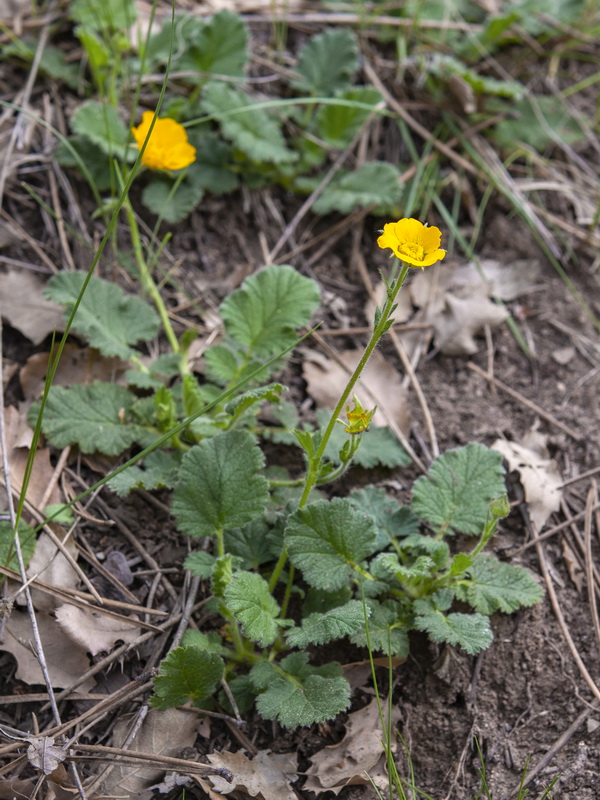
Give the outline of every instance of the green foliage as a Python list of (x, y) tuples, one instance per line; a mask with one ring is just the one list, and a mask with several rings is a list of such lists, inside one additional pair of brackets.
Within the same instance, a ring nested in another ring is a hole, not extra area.
[(166, 223), (176, 223), (186, 218), (199, 203), (204, 195), (203, 188), (195, 185), (191, 182), (184, 179), (175, 187), (172, 180), (166, 177), (157, 177), (147, 183), (142, 194), (142, 201), (149, 210), (156, 215), (160, 215)]
[(280, 607), (270, 593), (268, 585), (260, 575), (248, 572), (238, 572), (232, 578), (224, 590), (224, 599), (235, 620), (239, 623), (245, 636), (263, 647), (273, 644), (277, 635), (278, 625), (276, 618), (280, 611)]
[[(565, 101), (553, 96), (537, 96), (532, 95), (510, 104), (511, 118), (500, 122), (494, 127), (492, 134), (498, 145), (505, 150), (512, 151), (518, 142), (541, 151), (557, 142), (572, 144), (585, 140), (585, 132), (571, 113)], [(505, 106), (489, 104), (491, 110), (504, 110)]]
[(216, 531), (243, 525), (262, 513), (268, 498), (268, 484), (264, 477), (256, 473), (264, 466), (264, 457), (252, 436), (247, 431), (228, 431), (204, 441), (190, 449), (183, 458), (178, 480), (173, 499), (172, 512), (183, 532), (195, 537), (214, 535)]
[(276, 720), (285, 727), (292, 728), (314, 724), (331, 718), (347, 708), (350, 701), (350, 687), (346, 679), (342, 677), (339, 665), (333, 663), (320, 667), (313, 667), (308, 664), (308, 655), (304, 653), (293, 653), (282, 660), (279, 668), (267, 661), (260, 662), (253, 667), (250, 673), (250, 678), (255, 689), (260, 692), (256, 702), (258, 710), (264, 718)]
[(135, 489), (142, 489), (149, 490), (170, 488), (174, 487), (181, 461), (180, 454), (162, 450), (157, 450), (146, 456), (142, 466), (138, 464), (129, 467), (109, 480), (107, 486), (119, 496), (125, 496)]
[(69, 15), (75, 22), (100, 31), (126, 31), (135, 22), (137, 15), (135, 3), (131, 0), (103, 0), (99, 2), (95, 0), (74, 0), (70, 3)]
[[(15, 535), (12, 525), (7, 521), (0, 521), (0, 565), (16, 571), (20, 570), (15, 547)], [(19, 539), (24, 563), (26, 567), (34, 554), (36, 539), (34, 531), (24, 522), (20, 522), (19, 527)]]
[(355, 105), (327, 104), (320, 107), (316, 116), (317, 133), (320, 138), (333, 148), (342, 148), (347, 147), (376, 105), (382, 101), (380, 93), (372, 87), (356, 86), (336, 93), (336, 99), (358, 103)]
[(191, 699), (198, 702), (213, 695), (224, 674), (224, 665), (222, 659), (215, 653), (192, 644), (172, 650), (167, 657), (161, 662), (160, 673), (155, 680), (154, 693), (150, 705), (161, 710), (181, 705)]
[(362, 603), (357, 600), (351, 600), (344, 605), (335, 607), (323, 613), (314, 613), (307, 616), (303, 619), (301, 626), (293, 628), (287, 633), (287, 641), (290, 646), (304, 648), (311, 644), (322, 644), (351, 635), (364, 628), (365, 616)]
[(355, 36), (348, 29), (331, 29), (313, 37), (300, 50), (296, 67), (299, 78), (294, 81), (294, 86), (301, 91), (317, 96), (329, 97), (335, 92), (346, 88), (351, 82), (353, 76), (358, 67), (358, 48)]
[[(354, 172), (340, 171), (313, 204), (313, 211), (318, 214), (327, 214), (335, 211), (345, 214), (350, 214), (355, 208), (373, 206), (379, 209), (391, 209), (399, 203), (402, 193), (400, 181), (401, 171), (393, 165), (383, 162), (374, 162), (365, 164)], [(297, 184), (300, 189), (308, 184), (299, 180)]]
[[(125, 361), (134, 354), (133, 345), (140, 341), (153, 338), (158, 332), (159, 320), (155, 310), (140, 298), (127, 295), (115, 284), (92, 276), (85, 293), (78, 307), (72, 328), (105, 356), (117, 356)], [(66, 306), (68, 317), (79, 296), (86, 277), (86, 272), (62, 272), (52, 277), (44, 294), (49, 299)]]
[(436, 609), (430, 609), (424, 601), (416, 601), (415, 606), (416, 615), (414, 624), (416, 629), (427, 632), (428, 636), (435, 642), (443, 642), (453, 645), (458, 645), (469, 654), (476, 654), (490, 645), (493, 639), (488, 617), (480, 614), (451, 613), (447, 615)]
[(498, 561), (494, 556), (481, 553), (467, 569), (467, 577), (456, 586), (456, 593), (458, 598), (467, 602), (477, 611), (489, 615), (498, 610), (511, 613), (524, 606), (531, 606), (541, 601), (544, 593), (539, 585), (529, 573), (517, 566)]
[(464, 447), (448, 451), (433, 462), (427, 475), (418, 479), (414, 485), (412, 509), (418, 517), (443, 532), (476, 535), (481, 531), (488, 517), (488, 505), (490, 501), (504, 492), (502, 458), (500, 454), (476, 443), (472, 443)]
[(71, 119), (71, 126), (76, 135), (83, 136), (107, 155), (124, 154), (129, 143), (130, 133), (121, 120), (116, 109), (107, 104), (94, 101), (88, 101), (80, 106)]

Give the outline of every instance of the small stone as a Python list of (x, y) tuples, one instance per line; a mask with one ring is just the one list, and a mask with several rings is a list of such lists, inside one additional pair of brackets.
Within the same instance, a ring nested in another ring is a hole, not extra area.
[(574, 357), (576, 353), (575, 347), (570, 346), (560, 348), (552, 352), (552, 357), (557, 363), (561, 365), (565, 365), (571, 361)]
[(592, 733), (600, 727), (600, 721), (597, 720), (592, 718), (589, 718), (586, 724), (588, 733)]

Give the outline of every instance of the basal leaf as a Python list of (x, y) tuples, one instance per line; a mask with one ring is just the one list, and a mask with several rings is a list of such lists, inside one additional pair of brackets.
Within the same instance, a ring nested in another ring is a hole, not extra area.
[[(327, 104), (320, 107), (316, 119), (318, 136), (331, 147), (338, 148), (344, 148), (348, 146), (373, 109), (382, 99), (381, 94), (372, 87), (356, 86), (337, 94), (336, 98), (346, 101), (361, 104), (356, 106)], [(364, 108), (364, 104), (370, 107)]]
[(366, 602), (370, 613), (368, 620), (369, 639), (367, 639), (366, 627), (359, 629), (351, 636), (351, 640), (354, 644), (364, 647), (370, 644), (372, 650), (378, 652), (398, 658), (407, 658), (409, 651), (409, 641), (407, 624), (403, 614), (403, 610), (399, 603), (389, 601), (385, 604), (369, 598)]
[(501, 101), (489, 102), (487, 107), (491, 110), (510, 111), (510, 117), (499, 122), (490, 132), (496, 142), (500, 147), (512, 152), (518, 144), (523, 143), (540, 152), (557, 141), (572, 144), (585, 140), (585, 134), (578, 122), (576, 116), (570, 111), (566, 101), (554, 96), (535, 96), (531, 95), (509, 105)]
[(347, 215), (357, 208), (364, 208), (371, 205), (381, 208), (389, 209), (394, 207), (399, 203), (402, 193), (402, 186), (399, 179), (401, 174), (399, 169), (394, 165), (384, 162), (369, 162), (353, 172), (340, 171), (314, 203), (313, 209), (316, 214), (326, 214), (336, 211)]
[(246, 94), (222, 83), (210, 82), (204, 88), (201, 104), (204, 111), (214, 117), (220, 124), (224, 135), (253, 161), (277, 164), (293, 163), (299, 156), (292, 150), (288, 149), (278, 123), (265, 109), (252, 107), (257, 103)]
[(251, 434), (245, 431), (227, 431), (204, 441), (190, 449), (184, 456), (172, 504), (172, 512), (181, 531), (195, 537), (214, 535), (217, 529), (236, 528), (261, 515), (268, 501), (268, 481), (257, 473), (264, 465), (264, 457)]
[(239, 15), (226, 10), (222, 10), (216, 14), (197, 31), (185, 56), (185, 67), (192, 66), (200, 72), (209, 74), (242, 77), (247, 61), (247, 33), (243, 20)]
[(543, 597), (543, 590), (530, 573), (521, 567), (500, 561), (491, 554), (479, 554), (468, 571), (468, 579), (462, 581), (454, 587), (458, 598), (469, 603), (477, 611), (489, 615), (499, 610), (509, 614), (523, 606), (530, 606), (541, 601)]
[(109, 480), (107, 486), (119, 496), (125, 496), (135, 489), (153, 490), (174, 487), (181, 460), (181, 454), (158, 449), (144, 457), (143, 466), (137, 464), (130, 467)]
[[(132, 345), (142, 340), (149, 340), (156, 336), (160, 324), (158, 316), (150, 305), (138, 297), (126, 295), (120, 287), (107, 281), (92, 276), (77, 311), (72, 328), (105, 356), (115, 356), (126, 360), (133, 354)], [(80, 271), (70, 272), (63, 271), (50, 279), (44, 294), (49, 299), (66, 306), (68, 314), (74, 305), (84, 283), (86, 273)]]
[[(76, 444), (83, 453), (99, 452), (108, 455), (119, 455), (134, 443), (140, 441), (146, 432), (141, 426), (125, 423), (122, 419), (127, 416), (135, 400), (135, 396), (122, 386), (101, 382), (95, 382), (89, 385), (77, 385), (67, 388), (59, 386), (52, 386), (49, 392), (42, 425), (42, 429), (47, 438), (58, 448)], [(30, 422), (34, 423), (37, 412), (37, 406), (32, 406), (29, 417)]]
[(224, 665), (222, 659), (216, 654), (192, 645), (192, 646), (174, 648), (160, 666), (160, 673), (157, 677), (154, 684), (154, 694), (151, 700), (151, 705), (161, 710), (182, 705), (190, 699), (199, 701), (214, 694), (224, 674)]
[(391, 542), (408, 536), (419, 531), (419, 520), (408, 507), (402, 506), (394, 499), (387, 494), (382, 487), (368, 486), (362, 489), (353, 490), (348, 497), (353, 506), (358, 510), (372, 517), (375, 523), (377, 531), (377, 549), (382, 549), (388, 546)]
[(223, 646), (221, 636), (216, 632), (204, 633), (198, 630), (192, 629), (188, 629), (185, 633), (182, 639), (182, 647), (192, 646), (204, 651), (218, 655), (227, 656), (229, 651)]
[(205, 551), (196, 551), (188, 555), (184, 562), (184, 568), (189, 570), (194, 575), (199, 577), (204, 580), (208, 580), (212, 575), (216, 560), (214, 555)]
[(364, 613), (362, 603), (357, 600), (352, 600), (344, 605), (331, 609), (324, 613), (313, 613), (303, 619), (302, 625), (291, 629), (286, 636), (288, 644), (292, 647), (304, 648), (311, 644), (322, 644), (349, 636), (364, 627)]
[(277, 636), (278, 626), (276, 618), (279, 612), (279, 606), (271, 594), (267, 583), (259, 574), (247, 572), (236, 572), (224, 591), (224, 598), (228, 608), (241, 626), (244, 635), (262, 647), (266, 647), (274, 643)]
[[(13, 528), (9, 521), (0, 521), (0, 565), (16, 571), (20, 570), (17, 558), (14, 544), (15, 538)], [(21, 521), (19, 524), (19, 539), (24, 562), (26, 567), (33, 556), (36, 544), (36, 537), (34, 531), (25, 523)]]
[(338, 90), (346, 88), (351, 82), (354, 74), (358, 67), (358, 47), (356, 38), (351, 31), (342, 28), (328, 30), (312, 37), (308, 43), (302, 47), (298, 55), (296, 70), (300, 77), (292, 83), (299, 90), (317, 96), (330, 97)]
[(480, 651), (487, 648), (492, 643), (493, 637), (488, 617), (481, 614), (473, 614), (453, 613), (445, 615), (439, 611), (431, 611), (424, 614), (419, 614), (415, 617), (414, 626), (417, 630), (425, 631), (434, 642), (446, 642), (452, 645), (458, 645), (470, 654), (476, 654)]
[(262, 692), (255, 701), (259, 712), (265, 719), (276, 719), (285, 727), (292, 728), (311, 725), (335, 717), (349, 706), (350, 698), (350, 685), (342, 675), (339, 665), (330, 664), (322, 667), (313, 667), (307, 664), (308, 657), (306, 653), (294, 653), (282, 660), (279, 670), (270, 662), (262, 661), (255, 665), (250, 673), (250, 679), (257, 690)]
[(347, 499), (334, 498), (330, 501), (319, 501), (296, 511), (289, 519), (285, 531), (285, 537), (291, 562), (301, 570), (306, 581), (313, 587), (330, 590), (341, 588), (352, 576), (356, 566), (374, 552), (378, 540), (373, 519), (358, 512)]
[(256, 358), (269, 358), (294, 342), (297, 337), (296, 329), (308, 323), (319, 302), (319, 290), (314, 281), (301, 275), (290, 266), (270, 266), (245, 280), (240, 289), (228, 296), (221, 305), (220, 311), (228, 335), (248, 350)]
[(161, 215), (166, 222), (174, 224), (185, 219), (201, 201), (204, 194), (204, 190), (184, 178), (173, 192), (173, 181), (156, 177), (145, 186), (142, 192), (142, 201), (149, 210), (156, 215)]
[(125, 126), (114, 107), (97, 101), (87, 101), (78, 108), (71, 120), (71, 127), (76, 134), (87, 138), (108, 155), (122, 154), (126, 151), (130, 137), (129, 131)]
[(73, 0), (69, 7), (69, 16), (77, 23), (88, 26), (98, 31), (117, 32), (127, 30), (132, 26), (137, 17), (136, 5), (132, 0), (103, 0), (99, 2), (95, 0)]
[(464, 447), (448, 451), (433, 462), (427, 475), (420, 478), (414, 483), (412, 509), (419, 518), (429, 523), (437, 529), (449, 533), (480, 534), (487, 519), (489, 502), (505, 492), (504, 475), (501, 455), (477, 443), (472, 443)]
[(445, 541), (437, 540), (433, 537), (420, 534), (421, 533), (413, 533), (402, 540), (401, 544), (402, 550), (415, 554), (423, 553), (430, 556), (439, 570), (445, 567), (450, 557), (450, 550), (448, 545)]

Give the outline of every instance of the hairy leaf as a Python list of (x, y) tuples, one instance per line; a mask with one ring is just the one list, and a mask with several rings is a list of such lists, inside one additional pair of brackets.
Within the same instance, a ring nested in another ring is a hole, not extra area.
[(114, 492), (120, 496), (125, 496), (135, 489), (143, 489), (148, 490), (170, 488), (174, 487), (181, 461), (181, 454), (162, 450), (157, 450), (144, 457), (143, 466), (133, 465), (109, 480), (106, 485)]
[(313, 587), (330, 590), (341, 588), (349, 580), (358, 564), (374, 552), (378, 540), (373, 519), (358, 512), (347, 499), (335, 498), (329, 502), (319, 501), (296, 511), (288, 520), (285, 535), (291, 562), (302, 571), (306, 581)]
[(304, 618), (300, 627), (292, 628), (287, 634), (287, 641), (290, 646), (304, 648), (311, 644), (323, 644), (352, 634), (364, 627), (364, 614), (362, 602), (356, 600), (351, 600), (345, 604), (334, 608), (324, 613), (313, 613)]
[[(12, 525), (7, 521), (0, 521), (0, 565), (18, 571), (19, 565), (14, 547), (15, 538)], [(21, 521), (19, 524), (19, 539), (24, 562), (26, 567), (33, 556), (36, 544), (36, 539), (34, 531), (25, 523)]]
[(419, 531), (419, 522), (417, 518), (408, 507), (402, 506), (394, 499), (387, 494), (382, 487), (368, 486), (362, 489), (353, 490), (348, 497), (353, 506), (358, 510), (372, 517), (375, 523), (377, 532), (377, 549), (382, 549), (388, 546), (391, 542), (411, 535)]
[(323, 33), (312, 37), (300, 50), (296, 70), (300, 78), (293, 82), (295, 87), (304, 92), (308, 92), (315, 96), (331, 97), (337, 90), (346, 88), (351, 82), (354, 74), (358, 67), (358, 47), (356, 38), (352, 32), (344, 28), (327, 30)]
[[(67, 388), (59, 386), (52, 386), (49, 392), (42, 424), (42, 431), (56, 447), (61, 448), (71, 445), (76, 445), (85, 453), (97, 452), (109, 455), (119, 455), (135, 442), (143, 440), (147, 433), (142, 426), (124, 423), (122, 417), (127, 416), (136, 398), (126, 389), (119, 385), (101, 382), (95, 382), (90, 385), (77, 385)], [(29, 421), (34, 423), (39, 405), (35, 404), (30, 408)]]
[(201, 104), (204, 111), (213, 116), (220, 124), (225, 137), (231, 141), (253, 161), (277, 164), (293, 163), (298, 157), (294, 151), (288, 149), (278, 123), (265, 109), (253, 107), (257, 103), (246, 94), (222, 83), (210, 82), (204, 88)]
[(185, 55), (186, 63), (191, 65), (200, 72), (216, 75), (227, 75), (237, 77), (243, 76), (248, 56), (247, 51), (247, 33), (243, 20), (239, 15), (226, 10), (222, 10), (217, 13), (199, 29), (193, 39), (193, 43)]
[(372, 110), (382, 99), (381, 94), (372, 87), (356, 86), (337, 94), (336, 98), (350, 102), (356, 102), (358, 106), (342, 105), (322, 105), (316, 117), (318, 134), (330, 147), (345, 148), (351, 143), (354, 136), (368, 117)]
[(121, 31), (129, 29), (138, 17), (134, 0), (103, 0), (99, 2), (95, 0), (73, 0), (69, 7), (69, 16), (76, 22), (100, 31)]
[(309, 725), (331, 719), (348, 707), (350, 700), (350, 686), (347, 680), (341, 676), (341, 670), (338, 664), (330, 664), (320, 667), (308, 666), (308, 655), (304, 653), (293, 653), (283, 659), (279, 670), (270, 662), (262, 661), (255, 665), (250, 672), (250, 677), (256, 689), (263, 692), (258, 697), (256, 703), (259, 712), (265, 719), (276, 719), (285, 727), (291, 728)]
[(177, 223), (186, 218), (201, 201), (205, 191), (186, 179), (182, 180), (173, 193), (173, 182), (165, 178), (156, 177), (145, 186), (142, 193), (142, 202), (155, 215), (161, 215), (164, 220), (169, 223)]
[(367, 640), (366, 628), (358, 629), (350, 639), (354, 644), (365, 647), (370, 644), (371, 650), (400, 658), (407, 658), (409, 651), (409, 642), (407, 626), (403, 617), (401, 605), (390, 600), (385, 604), (369, 598), (366, 602), (370, 613), (368, 620), (369, 636)]
[(189, 553), (184, 562), (184, 568), (189, 570), (194, 575), (199, 577), (204, 580), (211, 578), (216, 560), (213, 554), (203, 551)]
[(478, 611), (488, 615), (500, 610), (506, 613), (510, 613), (523, 606), (530, 606), (541, 601), (543, 597), (543, 590), (530, 573), (521, 567), (501, 562), (491, 554), (479, 554), (468, 571), (469, 579), (462, 581), (454, 587), (458, 598), (467, 602)]
[(245, 431), (227, 431), (202, 442), (190, 449), (183, 459), (173, 499), (172, 512), (181, 531), (195, 537), (214, 535), (216, 529), (233, 528), (243, 525), (261, 514), (268, 502), (268, 481), (257, 473), (264, 465), (264, 457), (251, 434)]
[[(402, 187), (399, 179), (401, 174), (399, 169), (394, 165), (384, 162), (370, 162), (351, 172), (344, 172), (340, 170), (313, 205), (314, 212), (318, 214), (326, 214), (336, 211), (347, 215), (357, 208), (362, 208), (373, 205), (379, 208), (390, 209), (399, 203), (402, 193)], [(298, 186), (303, 185), (298, 180)]]
[(192, 629), (188, 629), (185, 633), (182, 639), (182, 647), (192, 646), (204, 651), (218, 655), (227, 656), (228, 652), (227, 648), (223, 646), (221, 636), (216, 632), (204, 633), (198, 630)]
[(504, 475), (501, 455), (477, 443), (472, 443), (464, 447), (448, 451), (433, 462), (427, 475), (420, 478), (414, 483), (412, 509), (418, 517), (445, 533), (463, 533), (475, 536), (481, 532), (488, 516), (488, 507), (491, 500), (505, 492)]
[(271, 594), (267, 583), (259, 574), (247, 572), (239, 572), (234, 574), (224, 591), (225, 602), (235, 618), (240, 623), (244, 635), (257, 643), (262, 647), (266, 647), (274, 643), (278, 630), (278, 626), (276, 618), (279, 612), (279, 606)]
[(307, 324), (319, 302), (319, 292), (315, 282), (301, 275), (290, 266), (271, 266), (246, 279), (239, 290), (233, 293), (221, 304), (220, 311), (228, 335), (251, 352), (255, 358), (267, 358), (273, 356), (292, 343), (297, 337), (296, 328)]
[[(439, 611), (429, 611), (424, 614), (417, 614), (414, 623), (416, 629), (427, 632), (431, 639), (436, 642), (446, 642), (452, 645), (458, 645), (470, 654), (476, 654), (490, 645), (493, 639), (488, 617), (481, 614), (473, 614), (453, 613), (445, 615)], [(414, 608), (417, 610), (417, 603)]]
[(95, 101), (87, 101), (78, 108), (71, 120), (71, 128), (78, 136), (84, 136), (108, 155), (122, 154), (126, 151), (130, 136), (129, 132), (121, 120), (115, 108), (106, 104)]
[(192, 646), (174, 648), (160, 666), (160, 673), (157, 677), (154, 684), (154, 694), (151, 700), (151, 706), (163, 710), (181, 705), (190, 699), (198, 701), (214, 694), (224, 674), (224, 665), (222, 659), (216, 654), (192, 645)]
[[(141, 340), (151, 339), (158, 333), (159, 319), (153, 308), (141, 298), (125, 294), (121, 288), (114, 284), (92, 276), (77, 311), (73, 325), (73, 329), (104, 355), (118, 357), (126, 361), (134, 352), (131, 346)], [(68, 315), (76, 301), (87, 274), (81, 271), (71, 272), (63, 272), (51, 277), (44, 294), (49, 299), (66, 306)]]

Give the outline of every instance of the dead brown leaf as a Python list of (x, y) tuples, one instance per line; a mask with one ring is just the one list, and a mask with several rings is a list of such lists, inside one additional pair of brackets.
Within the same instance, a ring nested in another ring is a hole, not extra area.
[(55, 739), (49, 735), (44, 737), (32, 737), (28, 739), (29, 745), (27, 752), (27, 756), (30, 764), (48, 775), (54, 772), (57, 768), (65, 759), (67, 754), (63, 747), (55, 745)]
[(252, 797), (260, 796), (265, 800), (296, 800), (296, 795), (290, 784), (298, 779), (297, 766), (297, 753), (277, 754), (266, 751), (259, 751), (251, 760), (242, 751), (234, 753), (212, 753), (207, 756), (212, 766), (225, 768), (235, 775), (232, 783), (228, 783), (225, 779), (212, 775), (201, 781), (203, 785), (210, 781), (215, 791), (213, 797), (239, 790)]
[[(65, 688), (81, 676), (90, 667), (86, 654), (67, 637), (53, 618), (43, 613), (37, 613), (36, 618), (53, 688)], [(31, 626), (28, 614), (14, 610), (7, 621), (4, 636), (4, 641), (0, 643), (0, 649), (9, 652), (15, 657), (17, 664), (16, 678), (29, 685), (36, 684), (44, 684), (44, 678), (37, 658), (34, 653)], [(95, 686), (93, 679), (88, 679), (78, 688), (82, 692), (88, 692)]]
[[(344, 738), (338, 744), (322, 749), (310, 758), (311, 766), (306, 773), (309, 777), (303, 788), (319, 794), (325, 791), (330, 791), (337, 795), (346, 786), (356, 784), (369, 784), (367, 774), (371, 774), (377, 767), (384, 753), (383, 738), (377, 702), (375, 698), (369, 705), (349, 715)], [(396, 717), (392, 721), (393, 729), (400, 713), (395, 710)], [(384, 710), (387, 704), (383, 700)]]
[[(126, 747), (133, 752), (140, 752), (172, 757), (179, 757), (184, 749), (193, 745), (196, 738), (198, 719), (196, 714), (172, 708), (164, 711), (151, 709), (144, 720), (134, 740)], [(147, 766), (140, 762), (139, 768), (128, 765), (114, 767), (106, 777), (100, 788), (100, 793), (105, 794), (130, 797), (160, 781), (165, 771)], [(112, 746), (123, 747), (134, 720), (134, 715), (120, 717), (114, 728)]]
[(511, 469), (519, 472), (531, 521), (535, 524), (538, 531), (542, 529), (551, 514), (559, 509), (562, 496), (562, 479), (555, 462), (549, 458), (545, 445), (546, 438), (535, 432), (530, 432), (523, 440), (523, 444), (498, 439), (491, 447), (503, 455)]
[(44, 298), (43, 293), (45, 282), (32, 272), (21, 269), (9, 269), (4, 273), (0, 274), (0, 312), (5, 320), (35, 344), (39, 344), (51, 333), (55, 330), (63, 331), (65, 322), (62, 308), (56, 304)]
[[(35, 576), (45, 583), (62, 588), (75, 588), (79, 582), (79, 576), (66, 557), (46, 533), (42, 532), (38, 538), (33, 556), (27, 569), (27, 577)], [(34, 605), (37, 610), (49, 612), (56, 608), (58, 602), (47, 592), (41, 592), (32, 587), (32, 596)], [(77, 556), (77, 547), (70, 538), (62, 545), (75, 560)], [(59, 526), (53, 525), (54, 530), (58, 532)], [(64, 538), (59, 535), (59, 539)]]
[[(373, 420), (375, 425), (384, 426), (394, 422), (404, 433), (408, 433), (410, 421), (410, 411), (406, 393), (401, 384), (400, 376), (394, 367), (388, 363), (380, 352), (376, 351), (368, 363), (357, 386), (356, 392), (365, 407), (377, 405), (378, 409)], [(307, 383), (307, 390), (319, 407), (334, 408), (348, 380), (349, 374), (356, 366), (362, 354), (360, 350), (349, 350), (341, 353), (339, 357), (348, 370), (336, 362), (314, 351), (306, 352), (303, 367), (303, 375)]]
[(56, 609), (55, 616), (58, 623), (67, 636), (75, 643), (94, 656), (100, 653), (110, 652), (117, 641), (127, 643), (136, 639), (140, 634), (140, 628), (135, 622), (135, 617), (131, 618), (131, 623), (94, 611), (84, 609), (68, 604), (63, 604)]

